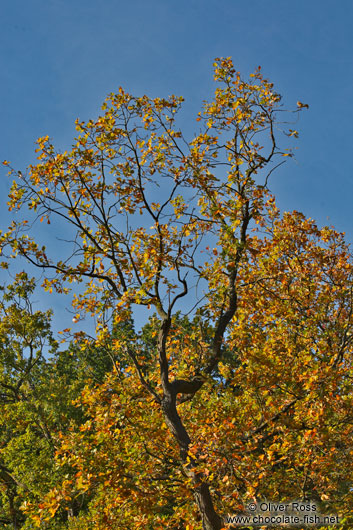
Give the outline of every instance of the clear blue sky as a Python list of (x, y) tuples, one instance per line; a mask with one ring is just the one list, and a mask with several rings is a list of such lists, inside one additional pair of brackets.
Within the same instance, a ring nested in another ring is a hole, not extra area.
[[(259, 65), (284, 98), (285, 105), (294, 107), (297, 100), (310, 104), (310, 111), (301, 114), (298, 126), (301, 136), (297, 142), (296, 161), (292, 161), (273, 176), (272, 185), (282, 209), (298, 209), (322, 224), (333, 224), (353, 242), (353, 159), (352, 155), (353, 117), (353, 0), (255, 0), (251, 1), (229, 0), (125, 0), (2, 0), (0, 8), (1, 76), (0, 90), (1, 126), (0, 158), (10, 160), (13, 166), (22, 170), (34, 160), (34, 143), (37, 137), (49, 134), (60, 149), (69, 148), (74, 132), (73, 123), (76, 117), (87, 119), (96, 115), (107, 93), (117, 90), (120, 85), (137, 95), (165, 96), (173, 93), (186, 97), (184, 120), (189, 116), (192, 121), (201, 100), (210, 96), (212, 89), (212, 62), (216, 56), (232, 56), (236, 67), (246, 76)], [(4, 191), (9, 188), (5, 168), (0, 170)], [(6, 209), (1, 207), (1, 228), (5, 227), (8, 220)]]

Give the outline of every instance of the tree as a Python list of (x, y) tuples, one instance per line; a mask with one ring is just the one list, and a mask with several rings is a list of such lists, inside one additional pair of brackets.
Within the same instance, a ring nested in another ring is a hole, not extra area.
[[(269, 176), (292, 152), (278, 148), (277, 135), (283, 113), (279, 96), (258, 69), (246, 83), (227, 58), (215, 60), (216, 93), (197, 118), (201, 131), (188, 143), (174, 123), (183, 98), (133, 97), (122, 90), (109, 96), (103, 106), (103, 115), (86, 123), (76, 122), (79, 133), (72, 150), (58, 154), (47, 136), (38, 140), (39, 163), (13, 182), (9, 205), (12, 210), (30, 209), (36, 222), (45, 221), (65, 232), (67, 255), (59, 260), (30, 237), (27, 220), (14, 222), (2, 238), (3, 253), (10, 246), (13, 256), (21, 255), (45, 273), (44, 288), (63, 293), (74, 280), (82, 288), (73, 295), (77, 321), (85, 311), (97, 317), (97, 345), (103, 347), (118, 324), (132, 317), (136, 304), (156, 313), (149, 323), (151, 334), (147, 349), (140, 336), (123, 335), (112, 341), (117, 361), (113, 374), (89, 397), (82, 398), (89, 414), (87, 434), (70, 434), (70, 443), (64, 442), (63, 457), (80, 468), (75, 487), (96, 491), (90, 516), (97, 528), (136, 528), (147, 523), (153, 527), (223, 529), (225, 512), (237, 512), (247, 499), (266, 495), (278, 498), (311, 497), (326, 500), (340, 494), (336, 506), (347, 512), (351, 504), (351, 470), (342, 464), (351, 451), (349, 440), (352, 432), (351, 404), (352, 259), (342, 235), (327, 227), (321, 229), (297, 212), (280, 215), (268, 188)], [(102, 487), (112, 492), (104, 510), (102, 504)], [(97, 444), (96, 457), (89, 456), (87, 448)], [(131, 449), (132, 441), (138, 445), (141, 458)], [(159, 495), (162, 508), (158, 516), (155, 511)], [(81, 524), (79, 519), (69, 523), (76, 529)], [(289, 129), (287, 136), (297, 137), (297, 131)], [(339, 471), (335, 465), (338, 457), (342, 463)], [(148, 487), (148, 474), (155, 478)]]
[[(14, 283), (6, 288), (2, 288), (2, 300), (0, 304), (0, 389), (0, 408), (1, 412), (0, 423), (0, 486), (1, 490), (0, 507), (0, 520), (6, 528), (19, 528), (23, 521), (23, 515), (19, 509), (23, 494), (27, 494), (38, 487), (33, 480), (43, 474), (43, 469), (37, 473), (38, 467), (46, 463), (53, 448), (53, 442), (47, 421), (48, 417), (41, 405), (34, 397), (40, 381), (38, 376), (43, 365), (43, 350), (52, 351), (56, 348), (50, 329), (50, 312), (34, 311), (29, 297), (33, 291), (35, 282), (30, 280), (24, 272), (16, 275)], [(30, 460), (36, 454), (36, 462)]]
[[(92, 344), (90, 348), (86, 345), (89, 337), (85, 336), (85, 349), (81, 351), (82, 343), (72, 344), (61, 350), (51, 331), (51, 311), (36, 311), (32, 302), (36, 282), (23, 272), (16, 274), (13, 284), (1, 288), (2, 298), (0, 305), (0, 491), (0, 521), (4, 528), (15, 530), (19, 528), (32, 528), (22, 508), (39, 504), (47, 493), (59, 483), (66, 483), (72, 469), (68, 466), (56, 466), (55, 453), (61, 445), (60, 433), (66, 431), (70, 425), (79, 428), (87, 419), (72, 402), (80, 395), (84, 387), (88, 390), (90, 378), (92, 387), (104, 381), (104, 374), (112, 369), (110, 358)], [(67, 511), (57, 514), (55, 529), (65, 528), (68, 514), (84, 511), (86, 499), (81, 495), (68, 505)]]

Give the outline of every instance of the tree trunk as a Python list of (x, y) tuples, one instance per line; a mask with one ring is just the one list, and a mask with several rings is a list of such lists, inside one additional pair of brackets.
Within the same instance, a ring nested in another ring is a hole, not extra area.
[(179, 444), (181, 458), (184, 464), (187, 472), (191, 478), (194, 488), (194, 496), (202, 520), (203, 530), (221, 530), (223, 526), (222, 520), (215, 510), (209, 488), (209, 486), (200, 473), (195, 472), (195, 461), (189, 457), (191, 462), (187, 462), (188, 450), (191, 440), (181, 420), (176, 407), (176, 395), (170, 392), (162, 401), (161, 405), (167, 425)]
[(203, 530), (221, 530), (223, 527), (222, 519), (217, 513), (214, 508), (208, 484), (206, 482), (202, 482), (200, 486), (196, 487), (194, 495), (201, 517), (203, 528)]

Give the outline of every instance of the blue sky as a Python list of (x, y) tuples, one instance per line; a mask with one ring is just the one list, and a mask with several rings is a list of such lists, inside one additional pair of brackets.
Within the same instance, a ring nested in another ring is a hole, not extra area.
[[(136, 95), (166, 96), (172, 93), (186, 97), (183, 124), (192, 131), (194, 117), (201, 101), (212, 95), (212, 62), (216, 56), (232, 56), (236, 67), (245, 77), (259, 65), (281, 94), (285, 105), (294, 107), (298, 99), (310, 105), (309, 111), (301, 114), (297, 128), (301, 135), (297, 143), (296, 160), (279, 169), (272, 179), (272, 187), (282, 210), (296, 209), (317, 220), (319, 224), (332, 224), (347, 233), (347, 239), (353, 242), (353, 163), (352, 159), (353, 113), (353, 2), (349, 0), (332, 1), (326, 0), (256, 0), (249, 2), (237, 0), (133, 0), (126, 2), (115, 0), (2, 0), (0, 8), (1, 29), (0, 34), (1, 73), (0, 94), (1, 131), (0, 158), (10, 160), (13, 166), (22, 170), (34, 160), (34, 143), (37, 137), (49, 134), (59, 148), (64, 149), (70, 146), (74, 133), (74, 118), (88, 119), (96, 116), (107, 93), (117, 90), (120, 85)], [(1, 208), (1, 229), (5, 228), (8, 221), (7, 208)], [(1, 172), (3, 191), (9, 188), (5, 167)]]

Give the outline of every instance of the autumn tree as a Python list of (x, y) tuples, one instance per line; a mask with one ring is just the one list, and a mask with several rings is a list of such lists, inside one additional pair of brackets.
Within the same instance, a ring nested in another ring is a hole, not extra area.
[[(45, 274), (44, 288), (66, 294), (75, 281), (74, 302), (77, 321), (86, 312), (97, 318), (97, 346), (103, 346), (116, 326), (133, 316), (137, 304), (154, 313), (148, 349), (137, 336), (121, 334), (112, 344), (118, 359), (112, 373), (95, 394), (84, 394), (83, 402), (91, 416), (86, 430), (64, 442), (61, 456), (79, 468), (75, 488), (101, 492), (92, 503), (91, 519), (97, 528), (139, 528), (148, 522), (152, 527), (219, 530), (225, 526), (224, 514), (239, 511), (246, 500), (264, 495), (274, 498), (318, 498), (325, 501), (339, 494), (339, 506), (346, 512), (351, 505), (350, 470), (342, 464), (351, 454), (351, 384), (352, 258), (342, 236), (328, 227), (321, 229), (297, 212), (281, 215), (268, 188), (271, 173), (292, 153), (279, 147), (277, 135), (297, 136), (297, 130), (286, 129), (281, 99), (259, 69), (244, 82), (229, 58), (215, 60), (215, 98), (205, 103), (197, 118), (199, 133), (189, 142), (176, 127), (176, 116), (183, 98), (134, 97), (121, 89), (107, 98), (99, 119), (76, 123), (79, 134), (71, 150), (58, 153), (47, 136), (38, 140), (38, 163), (15, 177), (8, 202), (13, 211), (30, 209), (31, 220), (16, 220), (2, 237), (3, 254), (22, 256)], [(35, 222), (51, 223), (48, 229), (62, 234), (59, 260), (55, 251), (32, 238)], [(80, 519), (70, 522), (72, 528), (80, 528)], [(102, 490), (110, 491), (103, 507)], [(96, 444), (96, 458), (87, 450)], [(70, 498), (69, 488), (60, 493)], [(131, 448), (139, 447), (141, 458)], [(343, 466), (337, 471), (337, 458)]]

